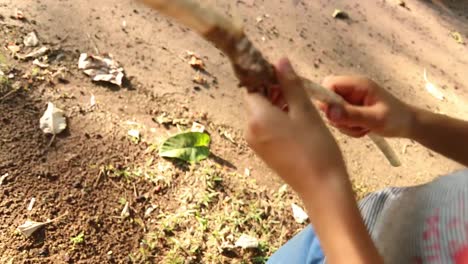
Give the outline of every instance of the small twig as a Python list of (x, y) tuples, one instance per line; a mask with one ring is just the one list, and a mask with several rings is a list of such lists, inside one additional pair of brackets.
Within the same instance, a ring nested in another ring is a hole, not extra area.
[(96, 53), (96, 55), (99, 55), (100, 54), (97, 44), (90, 34), (88, 32), (87, 35), (89, 39), (92, 43), (94, 49)]
[(135, 183), (133, 183), (133, 187), (134, 193), (135, 198), (138, 198), (138, 194)]
[(53, 134), (53, 135), (49, 142), (47, 146), (47, 148), (50, 148), (56, 137), (56, 134)]
[(0, 98), (0, 102), (4, 102), (2, 101), (5, 100), (7, 97), (20, 90), (19, 87), (18, 89), (14, 89), (8, 92)]
[(63, 214), (51, 220), (46, 221), (46, 223), (51, 223), (56, 222), (67, 215), (68, 215), (68, 211)]

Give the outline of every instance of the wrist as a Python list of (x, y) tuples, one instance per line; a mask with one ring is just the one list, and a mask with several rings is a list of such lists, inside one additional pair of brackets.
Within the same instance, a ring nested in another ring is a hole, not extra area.
[(346, 168), (343, 166), (337, 166), (327, 170), (323, 170), (320, 172), (309, 171), (304, 174), (304, 181), (300, 185), (296, 186), (295, 190), (298, 194), (303, 200), (315, 200), (315, 198), (320, 199), (320, 193), (323, 191), (329, 191), (333, 192), (339, 190), (343, 191), (349, 184), (349, 177)]
[(412, 106), (410, 106), (410, 121), (406, 135), (404, 137), (409, 139), (416, 140), (418, 139), (419, 132), (421, 131), (422, 123), (423, 125), (424, 116), (428, 113), (422, 109)]

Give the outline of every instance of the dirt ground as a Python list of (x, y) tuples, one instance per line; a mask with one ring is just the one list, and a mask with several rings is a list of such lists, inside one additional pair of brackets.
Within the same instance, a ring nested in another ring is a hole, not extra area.
[[(3, 80), (0, 88), (0, 176), (9, 174), (0, 186), (0, 263), (263, 263), (271, 253), (305, 225), (294, 222), (289, 204), (298, 200), (247, 147), (242, 137), (244, 114), (242, 96), (228, 61), (220, 52), (186, 28), (133, 1), (0, 0), (0, 70), (12, 76)], [(468, 46), (457, 42), (450, 34), (457, 31), (468, 43), (468, 1), (407, 0), (404, 7), (392, 0), (370, 1), (241, 0), (235, 1), (208, 0), (203, 2), (244, 23), (248, 34), (271, 61), (287, 55), (301, 74), (319, 82), (329, 74), (359, 74), (369, 76), (403, 100), (417, 106), (468, 120)], [(395, 169), (391, 166), (368, 139), (352, 139), (333, 131), (343, 151), (351, 175), (360, 194), (386, 187), (420, 184), (462, 167), (408, 139), (389, 139), (404, 165)], [(211, 157), (198, 165), (190, 166), (161, 159), (155, 151), (163, 139), (190, 125), (194, 120), (205, 125), (212, 138)], [(128, 80), (123, 88), (93, 82), (76, 67), (81, 52), (96, 53), (111, 53), (124, 67)], [(50, 48), (48, 69), (39, 69), (29, 61), (16, 60), (6, 46), (17, 43), (24, 53), (32, 48), (22, 47), (23, 35), (36, 31), (41, 44)], [(66, 112), (68, 129), (52, 141), (39, 128), (39, 120), (49, 100)], [(208, 85), (195, 85), (191, 79), (197, 74), (184, 57), (187, 51), (195, 51), (206, 63)], [(14, 230), (27, 219), (44, 221), (66, 214), (27, 240)], [(253, 251), (229, 247), (243, 233), (258, 237), (261, 245)], [(440, 101), (426, 91), (423, 70), (428, 71), (429, 79), (442, 90), (446, 100)], [(332, 19), (332, 13), (337, 8), (349, 13), (349, 20)], [(130, 128), (141, 131), (142, 141), (131, 140), (126, 133)], [(165, 126), (154, 121), (163, 114), (177, 123)], [(131, 218), (119, 217), (125, 202), (130, 204)], [(26, 20), (14, 19), (16, 8), (23, 11)], [(66, 76), (57, 79), (50, 76), (62, 68)], [(33, 210), (26, 210), (31, 198), (36, 199)], [(93, 94), (97, 105), (90, 107), (89, 102)]]

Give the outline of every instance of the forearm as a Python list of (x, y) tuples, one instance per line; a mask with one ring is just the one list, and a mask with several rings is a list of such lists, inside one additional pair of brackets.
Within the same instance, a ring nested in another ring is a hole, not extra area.
[(315, 177), (308, 177), (310, 186), (309, 191), (300, 195), (304, 202), (309, 214), (311, 222), (318, 236), (326, 257), (329, 263), (383, 263), (381, 258), (368, 233), (359, 211), (357, 205), (346, 171), (339, 170), (319, 178)]
[(426, 147), (435, 151), (468, 167), (468, 121), (465, 121), (434, 113), (421, 109), (413, 108), (413, 116), (414, 116), (409, 137), (410, 138), (418, 142)]

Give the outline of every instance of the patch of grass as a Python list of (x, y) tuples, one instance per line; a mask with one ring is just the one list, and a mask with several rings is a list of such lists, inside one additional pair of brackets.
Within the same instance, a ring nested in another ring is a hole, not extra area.
[(85, 241), (85, 236), (84, 232), (79, 233), (77, 236), (74, 237), (71, 237), (70, 240), (73, 244), (74, 246), (79, 244), (83, 244)]
[[(294, 222), (290, 209), (291, 202), (299, 203), (295, 197), (292, 201), (287, 190), (280, 193), (276, 190), (268, 190), (259, 186), (250, 178), (234, 172), (226, 172), (222, 167), (203, 162), (198, 166), (193, 167), (185, 175), (177, 178), (177, 187), (169, 189), (170, 193), (160, 205), (161, 213), (155, 217), (155, 221), (148, 221), (148, 233), (140, 242), (140, 249), (132, 254), (133, 263), (152, 262), (156, 259), (161, 263), (265, 263), (270, 255), (293, 235), (304, 227)], [(259, 248), (245, 250), (233, 247), (236, 241), (244, 233), (256, 237), (259, 241)], [(157, 169), (141, 168), (140, 176), (149, 172), (156, 173)], [(168, 201), (172, 206), (167, 207)]]

